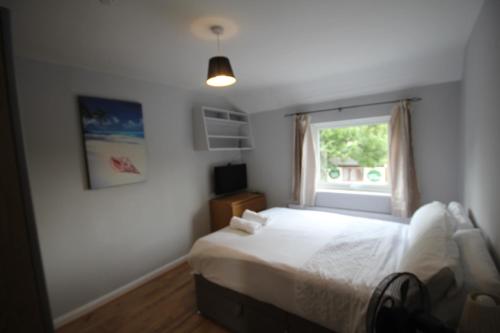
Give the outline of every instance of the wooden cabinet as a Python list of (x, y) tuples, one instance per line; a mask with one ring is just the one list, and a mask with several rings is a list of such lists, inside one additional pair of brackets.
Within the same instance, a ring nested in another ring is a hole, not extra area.
[(246, 209), (254, 211), (260, 211), (266, 209), (267, 205), (265, 195), (261, 193), (245, 192), (213, 199), (210, 201), (211, 223), (212, 232), (218, 230), (227, 226), (234, 215), (240, 217)]

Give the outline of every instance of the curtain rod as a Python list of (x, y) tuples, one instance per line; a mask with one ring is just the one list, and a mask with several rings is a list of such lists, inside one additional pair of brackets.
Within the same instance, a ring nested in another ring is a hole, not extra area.
[(345, 106), (333, 108), (321, 109), (308, 111), (285, 114), (284, 117), (288, 117), (296, 115), (304, 114), (308, 114), (324, 112), (333, 111), (338, 111), (340, 112), (345, 109), (349, 109), (363, 107), (368, 106), (379, 105), (390, 104), (402, 101), (417, 102), (422, 100), (422, 98), (418, 97), (410, 97), (412, 98), (407, 98), (394, 100), (386, 101), (371, 103)]

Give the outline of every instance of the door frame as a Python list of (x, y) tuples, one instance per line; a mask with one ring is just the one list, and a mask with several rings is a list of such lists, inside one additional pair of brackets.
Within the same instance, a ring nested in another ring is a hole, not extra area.
[(1, 214), (0, 229), (2, 233), (0, 245), (0, 266), (7, 267), (7, 271), (0, 274), (0, 293), (5, 299), (0, 306), (4, 313), (0, 315), (0, 332), (37, 332), (48, 333), (54, 331), (45, 280), (32, 202), (22, 135), (22, 129), (18, 110), (10, 25), (10, 15), (8, 9), (0, 7), (0, 85), (0, 151), (7, 158), (0, 163), (0, 206), (2, 210)]

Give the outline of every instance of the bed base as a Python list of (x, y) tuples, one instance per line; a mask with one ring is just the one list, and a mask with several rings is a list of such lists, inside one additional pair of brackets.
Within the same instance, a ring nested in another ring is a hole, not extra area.
[(312, 322), (287, 312), (273, 305), (256, 300), (250, 297), (223, 287), (209, 281), (199, 274), (194, 274), (196, 290), (197, 306), (200, 313), (206, 317), (209, 318), (233, 332), (239, 333), (260, 332), (280, 332), (297, 333), (301, 332), (316, 333), (332, 333), (332, 331)]

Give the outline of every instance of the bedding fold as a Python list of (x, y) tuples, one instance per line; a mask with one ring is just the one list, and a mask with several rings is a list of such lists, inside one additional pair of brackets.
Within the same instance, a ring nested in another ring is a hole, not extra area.
[(300, 315), (305, 318), (309, 318), (336, 332), (352, 333), (357, 332), (365, 332), (366, 313), (372, 292), (380, 282), (388, 275), (395, 272), (400, 254), (401, 232), (397, 229), (384, 229), (372, 230), (368, 232), (345, 232), (335, 236), (309, 259), (300, 269), (300, 274), (295, 287), (295, 295)]

